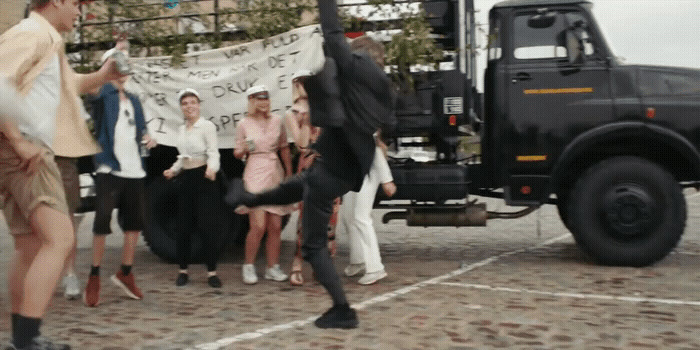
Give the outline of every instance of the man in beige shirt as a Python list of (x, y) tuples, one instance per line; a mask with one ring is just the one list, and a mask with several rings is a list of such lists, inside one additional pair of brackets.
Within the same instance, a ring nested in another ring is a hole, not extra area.
[(0, 36), (0, 72), (27, 102), (32, 119), (26, 120), (10, 115), (0, 119), (0, 203), (15, 243), (15, 251), (9, 274), (9, 281), (12, 312), (12, 344), (15, 349), (71, 349), (68, 345), (54, 344), (39, 335), (41, 321), (63, 270), (65, 261), (75, 239), (60, 175), (54, 160), (54, 152), (67, 156), (78, 156), (95, 153), (98, 148), (80, 114), (78, 93), (86, 92), (120, 76), (113, 61), (109, 59), (99, 71), (84, 75), (76, 74), (69, 65), (64, 50), (64, 43), (59, 33), (69, 32), (80, 13), (78, 0), (30, 0), (30, 16)]

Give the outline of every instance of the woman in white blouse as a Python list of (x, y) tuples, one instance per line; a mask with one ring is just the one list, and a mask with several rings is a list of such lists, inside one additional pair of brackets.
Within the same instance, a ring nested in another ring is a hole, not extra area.
[(179, 97), (180, 106), (185, 118), (185, 124), (180, 127), (177, 139), (178, 158), (170, 168), (164, 171), (163, 175), (168, 179), (178, 176), (181, 180), (178, 204), (178, 222), (176, 242), (176, 253), (180, 269), (176, 282), (176, 286), (183, 286), (188, 283), (189, 279), (187, 270), (189, 262), (191, 235), (200, 229), (203, 244), (204, 256), (208, 272), (208, 284), (214, 288), (220, 288), (222, 284), (216, 273), (216, 264), (218, 259), (219, 231), (217, 214), (219, 203), (218, 196), (220, 195), (215, 181), (220, 165), (220, 155), (218, 150), (216, 126), (210, 121), (200, 118), (200, 97), (196, 90), (188, 88), (181, 91)]

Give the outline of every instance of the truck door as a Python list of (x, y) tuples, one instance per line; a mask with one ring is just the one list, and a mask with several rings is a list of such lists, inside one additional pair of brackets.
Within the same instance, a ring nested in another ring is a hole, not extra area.
[[(505, 161), (510, 163), (506, 170), (510, 185), (522, 184), (523, 178), (512, 180), (515, 174), (548, 175), (555, 161), (572, 138), (582, 131), (613, 117), (610, 87), (610, 71), (603, 50), (597, 50), (595, 29), (587, 24), (592, 23), (588, 13), (577, 7), (560, 9), (524, 9), (514, 10), (509, 18), (510, 39), (503, 53), (507, 62), (502, 83), (505, 84), (507, 112), (502, 138), (506, 143), (504, 151)], [(566, 41), (578, 37), (581, 54), (579, 62), (571, 62), (567, 49)], [(548, 19), (542, 20), (545, 15)]]

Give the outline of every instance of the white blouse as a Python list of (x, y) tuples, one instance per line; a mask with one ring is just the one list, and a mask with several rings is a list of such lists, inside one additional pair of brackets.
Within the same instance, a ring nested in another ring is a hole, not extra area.
[(185, 124), (181, 125), (179, 129), (176, 146), (180, 155), (174, 164), (170, 168), (175, 174), (179, 173), (183, 168), (183, 164), (186, 160), (191, 163), (206, 163), (208, 168), (217, 171), (220, 169), (220, 156), (218, 148), (218, 141), (216, 127), (211, 121), (204, 119), (200, 117), (192, 126), (188, 131)]

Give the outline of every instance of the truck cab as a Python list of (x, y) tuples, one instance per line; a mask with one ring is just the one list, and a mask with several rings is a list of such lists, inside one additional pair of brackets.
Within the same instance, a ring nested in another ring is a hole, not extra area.
[[(450, 116), (446, 104), (462, 96), (465, 108), (477, 105), (477, 95), (467, 88), (451, 88), (465, 85), (464, 71), (438, 76), (433, 93), (433, 120), (429, 135), (440, 156), (433, 162), (407, 168), (404, 162), (394, 167), (399, 194), (416, 198), (404, 214), (392, 213), (384, 219), (405, 218), (409, 224), (422, 225), (468, 226), (485, 224), (487, 219), (516, 217), (544, 204), (556, 204), (562, 220), (582, 249), (601, 264), (644, 266), (662, 259), (676, 246), (685, 228), (686, 204), (682, 189), (700, 184), (700, 69), (625, 65), (617, 60), (607, 45), (591, 11), (592, 3), (584, 0), (510, 0), (496, 4), (489, 13), (488, 62), (484, 76), (483, 114), (480, 125), (481, 153), (477, 159), (444, 154), (459, 149), (453, 145), (462, 141), (451, 133), (469, 120), (458, 114)], [(469, 194), (503, 198), (507, 205), (528, 207), (519, 213), (492, 213), (468, 198)], [(459, 36), (474, 31), (461, 20), (455, 26)], [(465, 205), (446, 206), (445, 202), (465, 195)], [(455, 129), (445, 126), (455, 120)], [(425, 206), (430, 197), (440, 197)]]

